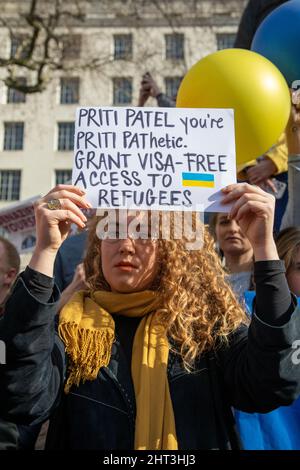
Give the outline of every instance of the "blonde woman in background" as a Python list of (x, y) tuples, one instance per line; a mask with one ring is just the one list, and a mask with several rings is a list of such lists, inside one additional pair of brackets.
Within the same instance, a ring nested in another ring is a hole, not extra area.
[(284, 261), (285, 265), (287, 279), (290, 290), (298, 297), (300, 297), (300, 227), (290, 227), (281, 231), (276, 239), (276, 243), (278, 251), (279, 258)]

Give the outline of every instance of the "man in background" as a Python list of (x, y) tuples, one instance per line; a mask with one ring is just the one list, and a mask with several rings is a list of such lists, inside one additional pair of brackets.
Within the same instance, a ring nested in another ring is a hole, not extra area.
[(3, 315), (5, 302), (8, 296), (12, 286), (18, 274), (20, 267), (20, 257), (16, 249), (13, 244), (6, 239), (0, 236), (0, 316)]
[[(1, 322), (1, 317), (4, 313), (5, 303), (9, 295), (12, 286), (18, 274), (20, 267), (20, 257), (14, 245), (4, 238), (0, 236), (0, 320)], [(5, 421), (0, 418), (0, 450), (8, 450), (17, 449), (18, 446), (19, 434), (17, 426), (13, 423)]]

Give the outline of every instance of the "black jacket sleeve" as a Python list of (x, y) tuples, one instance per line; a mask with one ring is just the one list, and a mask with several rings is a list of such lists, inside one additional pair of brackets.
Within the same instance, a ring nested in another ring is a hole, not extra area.
[[(253, 314), (250, 327), (242, 326), (231, 336), (229, 346), (223, 347), (218, 356), (224, 379), (229, 402), (236, 408), (246, 412), (255, 412), (266, 413), (280, 406), (290, 404), (300, 395), (300, 381), (299, 364), (297, 364), (295, 346), (299, 337), (300, 327), (300, 311), (297, 305), (297, 299), (289, 293), (283, 269), (280, 265), (281, 261), (272, 261), (256, 267), (256, 310)], [(264, 312), (258, 309), (264, 307)], [(278, 268), (275, 273), (276, 263)]]
[[(6, 364), (0, 366), (0, 416), (5, 419), (23, 424), (33, 424), (44, 421), (51, 413), (58, 403), (60, 398), (65, 374), (65, 355), (63, 345), (55, 332), (55, 317), (59, 295), (58, 287), (50, 288), (47, 302), (41, 301), (31, 290), (26, 283), (21, 274), (17, 281), (5, 307), (5, 314), (0, 323), (0, 338), (6, 346)], [(41, 295), (45, 296), (45, 288)]]

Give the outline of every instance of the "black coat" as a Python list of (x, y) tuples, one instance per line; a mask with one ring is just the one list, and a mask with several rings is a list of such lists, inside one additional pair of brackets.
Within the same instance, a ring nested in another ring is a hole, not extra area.
[[(109, 366), (100, 370), (97, 379), (73, 388), (67, 397), (62, 391), (65, 378), (66, 362), (63, 344), (55, 333), (54, 320), (59, 292), (55, 287), (49, 303), (41, 303), (29, 292), (21, 276), (7, 305), (7, 310), (0, 326), (0, 336), (7, 344), (7, 366), (1, 366), (0, 395), (0, 415), (9, 420), (27, 424), (42, 422), (52, 415), (47, 447), (57, 449), (134, 449), (135, 401), (130, 369), (116, 329), (116, 337)], [(293, 341), (299, 338), (300, 324), (300, 313), (296, 309), (289, 322), (281, 327), (271, 327), (254, 315), (249, 330), (243, 326), (230, 336), (230, 344), (220, 348), (216, 354), (207, 354), (198, 359), (195, 373), (189, 374), (184, 370), (178, 357), (170, 353), (168, 368), (168, 374), (179, 445), (179, 449), (227, 449), (239, 447), (238, 440), (234, 427), (234, 421), (231, 410), (232, 406), (247, 412), (268, 412), (282, 405), (288, 405), (299, 395), (299, 368), (291, 359)]]

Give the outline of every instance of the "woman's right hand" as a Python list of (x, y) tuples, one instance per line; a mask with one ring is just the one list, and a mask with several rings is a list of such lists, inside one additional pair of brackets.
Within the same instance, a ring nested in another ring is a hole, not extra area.
[[(79, 208), (87, 209), (92, 207), (90, 203), (84, 197), (84, 191), (77, 187), (70, 185), (58, 185), (42, 198), (35, 203), (35, 212), (37, 241), (33, 256), (30, 263), (30, 267), (49, 276), (52, 276), (54, 260), (58, 250), (62, 243), (67, 237), (72, 223), (76, 224), (80, 229), (84, 228), (87, 220), (85, 216)], [(59, 200), (61, 208), (53, 210), (49, 208), (48, 203), (52, 200)]]
[[(91, 208), (91, 206), (84, 197), (84, 193), (80, 188), (70, 185), (58, 185), (42, 198), (35, 203), (35, 210), (37, 238), (36, 249), (44, 251), (47, 250), (57, 252), (60, 246), (67, 236), (69, 232), (72, 223), (76, 224), (80, 229), (84, 228), (87, 220), (80, 208)], [(51, 210), (47, 205), (48, 202), (55, 199), (60, 201), (61, 209)]]

